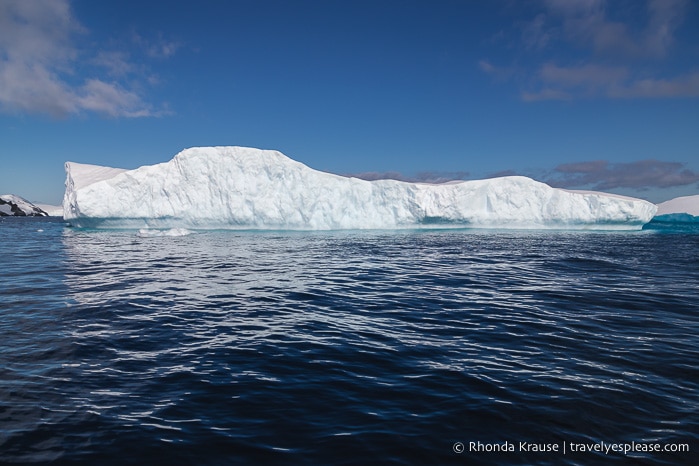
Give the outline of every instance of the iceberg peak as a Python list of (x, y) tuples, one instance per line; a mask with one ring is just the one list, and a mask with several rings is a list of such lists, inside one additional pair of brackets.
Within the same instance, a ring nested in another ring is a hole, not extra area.
[(639, 229), (652, 218), (657, 207), (653, 204), (642, 200), (598, 193), (565, 191), (522, 176), (516, 176), (441, 184), (411, 183), (393, 180), (369, 181), (317, 171), (276, 151), (233, 146), (186, 148), (168, 162), (127, 170), (66, 162), (64, 217), (71, 225), (80, 227), (143, 228), (201, 228), (329, 230), (336, 229), (384, 229), (434, 227), (620, 229)]

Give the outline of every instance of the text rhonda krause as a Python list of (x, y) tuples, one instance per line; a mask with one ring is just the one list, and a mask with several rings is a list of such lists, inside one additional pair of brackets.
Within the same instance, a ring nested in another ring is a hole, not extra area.
[(604, 442), (588, 443), (572, 442), (550, 443), (522, 442), (485, 443), (471, 441), (468, 448), (469, 452), (555, 452), (564, 453), (594, 452), (607, 454), (616, 453), (628, 454), (638, 452), (648, 453), (661, 452), (690, 452), (689, 443), (670, 443), (666, 444), (658, 443), (640, 443), (636, 442), (622, 443), (610, 443)]

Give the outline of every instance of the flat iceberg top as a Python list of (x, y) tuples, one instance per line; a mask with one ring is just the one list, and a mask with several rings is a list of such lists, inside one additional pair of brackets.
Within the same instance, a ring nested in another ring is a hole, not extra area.
[(65, 167), (68, 177), (71, 181), (72, 184), (71, 189), (80, 189), (94, 183), (104, 180), (112, 178), (121, 173), (128, 171), (127, 169), (113, 168), (88, 164), (84, 164), (72, 162), (66, 162)]
[(324, 230), (341, 229), (383, 229), (428, 227), (617, 229), (639, 229), (653, 217), (657, 206), (643, 200), (596, 193), (569, 192), (520, 176), (439, 184), (410, 183), (392, 180), (369, 181), (317, 171), (287, 157), (279, 152), (240, 147), (201, 147), (183, 150), (168, 162), (131, 170), (122, 170), (67, 162), (64, 218), (76, 227), (214, 229), (218, 228)]
[(699, 216), (699, 195), (695, 195), (691, 196), (685, 196), (672, 199), (659, 204), (658, 205), (658, 210), (656, 215), (683, 214), (688, 214), (694, 216)]

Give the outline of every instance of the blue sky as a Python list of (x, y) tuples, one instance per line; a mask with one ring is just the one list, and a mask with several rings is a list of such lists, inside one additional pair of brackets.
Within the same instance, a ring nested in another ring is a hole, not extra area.
[(194, 146), (239, 145), (278, 150), (318, 170), (375, 178), (385, 176), (409, 180), (473, 179), (519, 173), (560, 187), (601, 190), (637, 196), (657, 202), (678, 196), (699, 193), (699, 16), (699, 3), (686, 0), (363, 1), (315, 0), (272, 1), (264, 0), (137, 1), (123, 0), (0, 0), (0, 194), (15, 193), (34, 202), (61, 204), (65, 160), (127, 168), (167, 161), (182, 149)]

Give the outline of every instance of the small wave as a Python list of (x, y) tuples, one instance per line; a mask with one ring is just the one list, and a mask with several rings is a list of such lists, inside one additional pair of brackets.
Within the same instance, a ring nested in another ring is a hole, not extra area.
[(189, 235), (193, 233), (192, 231), (184, 228), (173, 228), (166, 230), (140, 229), (136, 236), (143, 237), (148, 237), (167, 236), (174, 237), (185, 236)]

